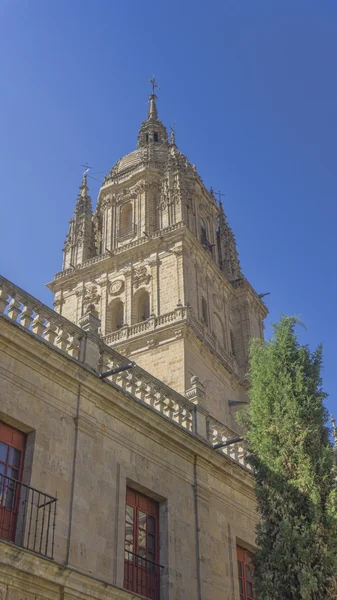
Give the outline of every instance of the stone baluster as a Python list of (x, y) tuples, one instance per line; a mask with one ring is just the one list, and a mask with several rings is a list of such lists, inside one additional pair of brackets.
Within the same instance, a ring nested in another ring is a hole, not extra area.
[(55, 341), (57, 336), (57, 328), (49, 319), (46, 324), (46, 328), (44, 336), (44, 339), (48, 342), (54, 345), (55, 345)]
[(136, 391), (136, 379), (133, 373), (129, 371), (126, 377), (126, 390), (133, 395), (135, 395)]
[(24, 327), (28, 329), (29, 329), (34, 319), (33, 314), (33, 309), (27, 305), (24, 305), (23, 308), (20, 318), (20, 324)]
[(155, 395), (155, 401), (154, 405), (157, 410), (162, 413), (164, 413), (165, 404), (165, 400), (166, 400), (162, 392), (156, 392)]
[(3, 288), (1, 288), (0, 291), (0, 313), (4, 313), (9, 302), (9, 296), (7, 290)]
[(80, 358), (79, 357), (81, 345), (80, 347), (80, 337), (78, 333), (73, 331), (70, 335), (69, 342), (68, 341), (67, 351), (70, 356), (76, 359)]
[(183, 411), (183, 413), (182, 426), (186, 428), (188, 431), (192, 431), (193, 429), (193, 420), (192, 413), (189, 409), (185, 408)]
[(98, 369), (100, 373), (103, 373), (114, 368), (115, 365), (112, 364), (112, 360), (110, 356), (106, 352), (102, 351), (100, 353), (98, 364)]
[(183, 424), (185, 416), (185, 412), (184, 408), (180, 403), (176, 402), (175, 405), (175, 409), (173, 413), (173, 420), (175, 420), (179, 425), (183, 426)]
[(21, 306), (19, 301), (14, 297), (10, 301), (8, 309), (8, 315), (13, 321), (17, 321), (18, 316), (21, 312)]
[(146, 386), (142, 378), (140, 377), (137, 381), (136, 389), (136, 393), (137, 397), (143, 401), (145, 401), (146, 390)]
[(127, 377), (125, 372), (120, 372), (122, 373), (118, 373), (116, 377), (116, 383), (124, 390), (126, 390), (127, 381)]
[(148, 384), (146, 388), (145, 398), (144, 398), (146, 403), (150, 405), (151, 407), (155, 407), (154, 406), (156, 399), (154, 392), (152, 388), (151, 384)]
[(173, 419), (174, 410), (174, 406), (175, 404), (173, 400), (170, 396), (167, 396), (166, 401), (165, 399), (164, 408), (163, 406), (164, 413), (168, 418)]
[(33, 319), (31, 328), (34, 334), (35, 334), (40, 337), (42, 337), (46, 327), (45, 324), (45, 318), (41, 315), (37, 313), (34, 319)]
[(56, 338), (55, 345), (60, 349), (64, 351), (66, 351), (68, 346), (69, 341), (69, 337), (67, 331), (62, 326), (58, 326), (58, 334)]

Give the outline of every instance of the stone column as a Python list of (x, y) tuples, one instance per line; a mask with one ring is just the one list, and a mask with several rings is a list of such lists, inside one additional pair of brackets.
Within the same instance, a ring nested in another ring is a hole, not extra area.
[(158, 257), (157, 257), (150, 260), (148, 264), (149, 264), (151, 271), (151, 313), (157, 316), (160, 314), (160, 307), (159, 288), (158, 290), (159, 282), (159, 261)]
[(90, 304), (87, 308), (86, 312), (79, 321), (79, 325), (87, 334), (84, 346), (83, 356), (81, 357), (83, 362), (87, 364), (96, 371), (98, 370), (100, 356), (99, 341), (100, 343), (99, 333), (100, 325), (101, 323), (94, 305)]
[(132, 323), (132, 272), (131, 268), (128, 268), (123, 271), (125, 278), (125, 296), (124, 319), (124, 324), (127, 324), (129, 327)]
[(185, 397), (196, 405), (196, 410), (194, 415), (193, 432), (205, 439), (208, 439), (207, 432), (207, 417), (209, 414), (209, 412), (204, 405), (205, 401), (205, 390), (203, 384), (199, 380), (198, 376), (193, 376), (191, 379), (191, 387), (185, 393)]

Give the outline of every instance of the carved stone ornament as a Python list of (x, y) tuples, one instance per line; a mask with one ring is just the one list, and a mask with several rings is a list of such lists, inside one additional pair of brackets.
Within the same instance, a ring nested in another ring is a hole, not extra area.
[(98, 304), (99, 300), (100, 300), (100, 296), (97, 291), (97, 287), (93, 285), (85, 289), (85, 291), (83, 299), (83, 305), (86, 306), (90, 305), (90, 304), (94, 305)]
[(213, 298), (214, 306), (215, 306), (217, 310), (221, 311), (223, 308), (223, 302), (221, 298), (216, 294), (213, 294)]
[(124, 288), (124, 281), (122, 280), (115, 280), (117, 281), (113, 281), (110, 285), (109, 290), (110, 295), (114, 296), (118, 295), (123, 292)]
[(102, 199), (100, 204), (100, 208), (103, 210), (106, 208), (111, 206), (112, 202), (112, 195), (110, 194), (106, 194)]
[(136, 288), (137, 288), (142, 284), (148, 284), (151, 278), (151, 276), (147, 271), (147, 267), (143, 266), (133, 270), (133, 282)]

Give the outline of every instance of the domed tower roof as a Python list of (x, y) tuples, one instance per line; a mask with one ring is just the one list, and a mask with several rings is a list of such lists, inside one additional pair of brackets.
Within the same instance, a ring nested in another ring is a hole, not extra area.
[(135, 171), (140, 170), (151, 163), (157, 166), (162, 167), (167, 160), (169, 149), (168, 135), (165, 127), (159, 118), (156, 104), (157, 98), (154, 92), (155, 81), (151, 80), (153, 87), (153, 92), (148, 96), (149, 102), (148, 117), (141, 125), (138, 135), (138, 140), (137, 149), (129, 153), (117, 161), (105, 179), (103, 184), (107, 184), (122, 174), (131, 174)]

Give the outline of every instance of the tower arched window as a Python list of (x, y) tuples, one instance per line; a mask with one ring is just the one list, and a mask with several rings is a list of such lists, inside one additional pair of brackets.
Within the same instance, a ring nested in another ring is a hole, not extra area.
[(145, 321), (150, 317), (150, 297), (149, 293), (145, 290), (141, 290), (135, 297), (136, 305), (136, 309), (135, 313), (136, 319), (135, 323)]
[(110, 307), (110, 331), (116, 331), (121, 328), (124, 324), (124, 303), (119, 299), (115, 299), (112, 303)]
[(204, 324), (208, 326), (208, 312), (207, 303), (205, 299), (206, 298), (202, 298), (201, 303), (202, 320), (204, 323)]
[(133, 209), (132, 204), (133, 203), (130, 202), (123, 204), (120, 210), (120, 235), (124, 235), (132, 233), (133, 227)]

